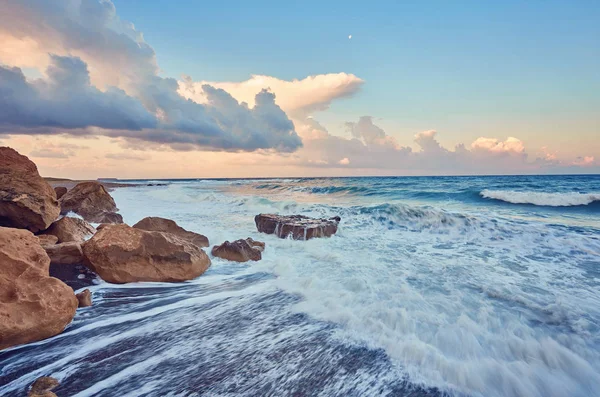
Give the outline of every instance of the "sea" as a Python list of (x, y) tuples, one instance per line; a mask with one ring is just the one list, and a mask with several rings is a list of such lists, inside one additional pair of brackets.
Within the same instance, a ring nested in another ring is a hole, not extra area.
[[(181, 283), (137, 283), (115, 286), (98, 280), (92, 287), (94, 305), (80, 310), (64, 333), (49, 339), (0, 352), (0, 396), (24, 396), (28, 385), (39, 376), (48, 375), (60, 379), (57, 396), (365, 396), (600, 397), (600, 175), (556, 176), (388, 177), (333, 178), (148, 180), (126, 181), (134, 186), (115, 189), (112, 194), (126, 223), (132, 224), (149, 215), (172, 219), (185, 228), (208, 236), (212, 244), (249, 237), (266, 242), (262, 261), (241, 264), (214, 258), (208, 271), (197, 279)], [(259, 213), (300, 214), (316, 217), (341, 216), (339, 231), (331, 238), (296, 241), (258, 233), (253, 219)]]

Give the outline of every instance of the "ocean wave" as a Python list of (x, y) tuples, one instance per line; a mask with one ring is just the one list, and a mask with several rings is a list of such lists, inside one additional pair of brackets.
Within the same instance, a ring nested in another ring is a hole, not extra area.
[(399, 228), (412, 231), (422, 231), (426, 230), (434, 232), (447, 233), (453, 230), (460, 233), (463, 233), (469, 230), (477, 230), (486, 229), (491, 230), (498, 229), (499, 225), (495, 221), (482, 219), (473, 216), (460, 213), (455, 213), (428, 207), (416, 207), (403, 204), (383, 204), (381, 205), (349, 208), (350, 215), (367, 215), (372, 220), (389, 228)]
[(533, 192), (505, 191), (505, 190), (487, 190), (480, 191), (480, 195), (484, 198), (498, 200), (514, 204), (527, 204), (539, 206), (564, 207), (573, 206), (579, 206), (588, 205), (594, 202), (600, 201), (600, 193), (575, 193), (577, 192), (561, 193)]

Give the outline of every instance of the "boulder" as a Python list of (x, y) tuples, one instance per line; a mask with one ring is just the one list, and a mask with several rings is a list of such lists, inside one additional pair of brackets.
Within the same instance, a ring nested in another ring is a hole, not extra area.
[(322, 219), (311, 218), (301, 215), (294, 215), (286, 216), (274, 214), (260, 214), (255, 217), (256, 226), (259, 232), (270, 234), (274, 234), (281, 238), (286, 238), (290, 237), (295, 240), (306, 240), (318, 237), (329, 237), (336, 233), (341, 218), (336, 216), (328, 219)]
[(52, 377), (42, 376), (35, 381), (31, 386), (30, 390), (27, 395), (29, 397), (56, 397), (56, 394), (51, 391), (55, 388), (60, 384), (58, 380)]
[(193, 279), (204, 273), (211, 264), (209, 257), (201, 248), (173, 234), (160, 232), (148, 231), (131, 227), (125, 224), (104, 225), (90, 240), (84, 242), (83, 249), (85, 264), (107, 282), (116, 283), (123, 283), (143, 281), (168, 282), (178, 282)]
[(67, 242), (65, 243), (43, 246), (50, 259), (52, 265), (70, 265), (81, 264), (84, 262), (81, 244), (77, 242)]
[(81, 243), (85, 241), (87, 236), (93, 235), (96, 231), (94, 227), (84, 220), (82, 219), (71, 217), (63, 217), (51, 225), (43, 234), (56, 236), (58, 239), (58, 243), (73, 242), (77, 242)]
[(40, 177), (36, 165), (25, 156), (8, 147), (0, 147), (0, 226), (28, 229), (33, 232), (46, 229), (59, 216), (60, 208), (54, 190), (45, 180)]
[(12, 346), (44, 339), (61, 333), (74, 317), (77, 306), (77, 300), (71, 288), (58, 279), (49, 276), (49, 268), (50, 260), (38, 240), (30, 231), (0, 227), (0, 350)]
[(171, 233), (187, 241), (200, 247), (209, 247), (209, 241), (207, 237), (203, 235), (188, 231), (178, 225), (175, 221), (158, 217), (146, 217), (138, 222), (132, 227), (148, 231), (154, 231)]
[(58, 237), (51, 235), (42, 234), (42, 235), (35, 236), (38, 238), (40, 245), (44, 247), (44, 246), (53, 245), (57, 243), (58, 241)]
[(114, 213), (118, 210), (114, 201), (103, 185), (95, 181), (81, 182), (67, 192), (60, 200), (61, 206), (61, 213), (66, 214), (71, 211), (80, 215), (88, 222), (101, 223), (118, 223), (114, 221), (123, 218)]
[(78, 301), (78, 307), (87, 307), (92, 306), (91, 293), (89, 289), (85, 289), (85, 290), (75, 295)]
[(106, 212), (99, 214), (96, 218), (98, 223), (104, 224), (108, 224), (123, 223), (123, 219), (122, 215), (119, 214), (114, 212)]
[(227, 260), (240, 262), (257, 261), (262, 258), (262, 252), (265, 246), (263, 242), (256, 241), (250, 238), (244, 239), (240, 239), (233, 242), (226, 241), (222, 244), (218, 246), (214, 246), (211, 252), (213, 256), (219, 257)]
[(54, 187), (57, 199), (59, 199), (66, 194), (68, 190), (66, 187), (60, 186), (58, 186)]

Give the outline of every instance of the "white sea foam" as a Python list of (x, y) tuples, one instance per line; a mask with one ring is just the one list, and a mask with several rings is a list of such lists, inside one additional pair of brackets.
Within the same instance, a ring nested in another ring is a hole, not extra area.
[(575, 192), (567, 193), (527, 192), (503, 190), (486, 190), (480, 191), (480, 195), (485, 198), (494, 199), (516, 204), (531, 204), (539, 206), (546, 206), (559, 207), (587, 205), (600, 200), (600, 193), (579, 193)]

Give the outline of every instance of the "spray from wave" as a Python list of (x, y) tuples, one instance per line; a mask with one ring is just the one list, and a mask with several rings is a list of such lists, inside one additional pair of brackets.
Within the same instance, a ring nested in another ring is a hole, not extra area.
[(600, 193), (558, 193), (536, 192), (525, 192), (498, 190), (486, 190), (480, 191), (480, 195), (485, 198), (498, 200), (514, 204), (529, 204), (539, 206), (563, 207), (588, 205), (594, 202), (600, 201)]

